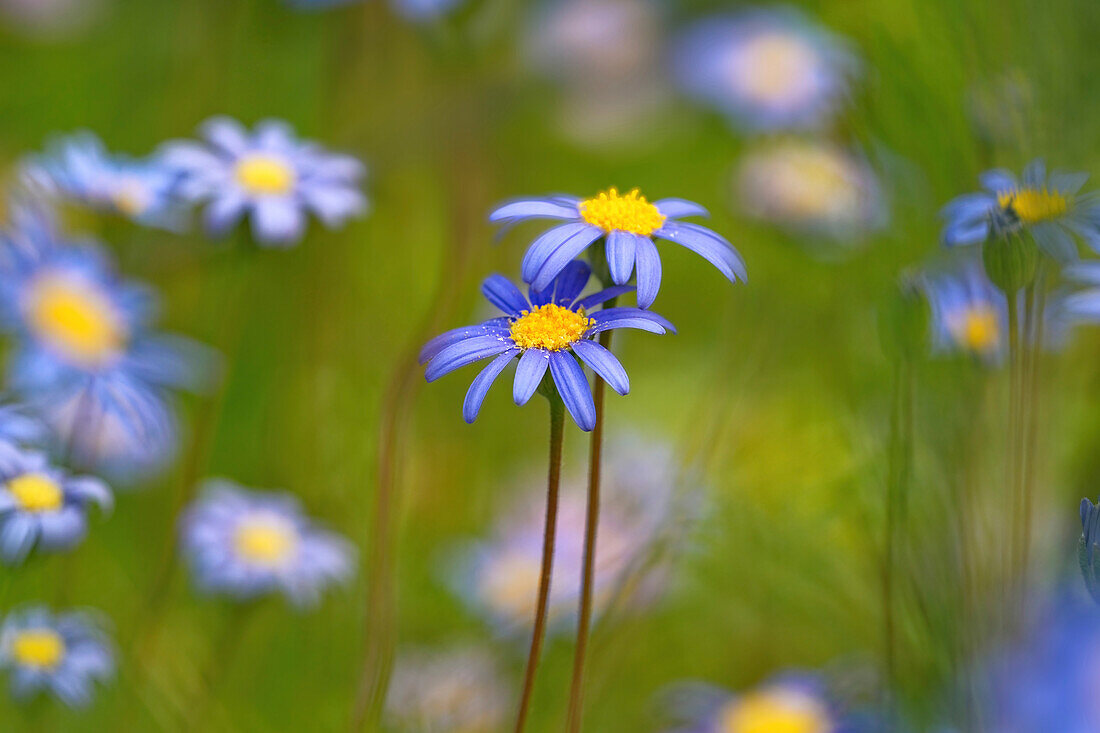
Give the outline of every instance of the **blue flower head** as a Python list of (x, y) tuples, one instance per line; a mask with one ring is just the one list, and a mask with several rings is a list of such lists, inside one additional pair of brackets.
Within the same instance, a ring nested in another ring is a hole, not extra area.
[(9, 564), (21, 563), (35, 547), (47, 551), (71, 548), (82, 540), (87, 530), (87, 516), (89, 505), (96, 504), (103, 510), (109, 510), (113, 504), (113, 497), (108, 487), (101, 480), (87, 476), (70, 476), (50, 463), (44, 454), (19, 450), (0, 444), (0, 559)]
[(1045, 164), (1040, 158), (1027, 165), (1020, 181), (1008, 170), (996, 169), (986, 171), (979, 178), (984, 191), (959, 196), (947, 204), (940, 213), (945, 222), (942, 236), (944, 243), (949, 246), (983, 243), (991, 234), (1001, 236), (1023, 230), (1030, 232), (1038, 244), (1046, 253), (1062, 262), (1077, 260), (1076, 237), (1083, 240), (1094, 250), (1100, 253), (1100, 200), (1094, 192), (1082, 195), (1078, 193), (1088, 179), (1088, 174), (1055, 171), (1047, 175)]
[(254, 237), (262, 244), (284, 247), (295, 245), (305, 233), (308, 213), (313, 213), (329, 228), (341, 226), (346, 220), (365, 212), (368, 204), (358, 185), (365, 173), (364, 166), (353, 157), (327, 152), (314, 143), (298, 140), (288, 124), (272, 120), (260, 122), (252, 133), (231, 118), (215, 117), (200, 126), (205, 142), (177, 141), (169, 143), (163, 148), (163, 159), (181, 175), (178, 192), (186, 201), (205, 205), (205, 226), (210, 233), (217, 235), (230, 231), (245, 215), (250, 217)]
[(0, 627), (0, 667), (8, 671), (13, 694), (18, 698), (26, 698), (42, 691), (47, 691), (70, 707), (84, 707), (92, 701), (93, 682), (110, 680), (114, 672), (114, 656), (111, 645), (103, 633), (87, 614), (74, 613), (53, 614), (43, 607), (34, 607), (9, 613)]
[(637, 269), (637, 296), (639, 308), (648, 308), (655, 299), (661, 283), (662, 266), (653, 238), (674, 242), (702, 256), (732, 282), (748, 280), (743, 260), (728, 241), (708, 228), (675, 220), (687, 216), (707, 216), (707, 210), (695, 203), (679, 199), (663, 199), (650, 203), (636, 189), (623, 196), (612, 188), (590, 199), (562, 196), (512, 201), (491, 212), (490, 221), (510, 226), (528, 219), (546, 218), (566, 221), (546, 232), (533, 242), (523, 259), (521, 277), (537, 291), (546, 290), (564, 268), (596, 241), (606, 237), (606, 256), (610, 275), (615, 285), (625, 285)]
[(1007, 339), (1007, 307), (1005, 297), (987, 278), (980, 262), (969, 260), (958, 267), (947, 271), (926, 274), (922, 281), (932, 312), (933, 343), (936, 349), (944, 352), (957, 351), (988, 360), (996, 360), (1001, 354)]
[(586, 311), (630, 290), (627, 286), (613, 287), (582, 298), (581, 294), (592, 272), (586, 263), (574, 260), (542, 289), (531, 288), (527, 297), (507, 278), (495, 274), (485, 280), (481, 289), (488, 300), (507, 315), (477, 325), (451, 330), (429, 341), (420, 352), (419, 362), (427, 365), (426, 378), (430, 382), (464, 366), (489, 358), (493, 359), (473, 381), (464, 400), (463, 417), (472, 424), (491, 385), (508, 364), (518, 356), (513, 395), (517, 405), (527, 404), (549, 369), (554, 385), (576, 423), (585, 431), (593, 429), (596, 419), (594, 403), (588, 380), (574, 355), (583, 361), (621, 395), (629, 391), (629, 377), (616, 357), (592, 338), (604, 331), (620, 328), (634, 328), (660, 334), (676, 330), (664, 317), (631, 306), (602, 309), (590, 315)]
[(198, 587), (205, 592), (229, 595), (241, 601), (273, 593), (281, 593), (297, 606), (315, 605), (326, 586), (348, 581), (354, 570), (354, 550), (342, 537), (318, 527), (304, 515), (297, 499), (286, 493), (248, 491), (226, 480), (209, 480), (199, 499), (188, 509), (181, 521), (181, 542)]
[(65, 199), (106, 212), (115, 213), (145, 225), (172, 230), (179, 230), (183, 223), (181, 203), (174, 194), (177, 173), (156, 156), (140, 159), (110, 154), (99, 139), (90, 132), (82, 132), (55, 140), (44, 155), (31, 157), (23, 166), (22, 179), (31, 190), (51, 197)]
[(724, 113), (736, 127), (751, 131), (772, 131), (821, 127), (848, 96), (850, 81), (859, 65), (843, 41), (791, 9), (751, 9), (737, 14), (707, 18), (688, 28), (675, 43), (674, 76), (686, 93)]
[(738, 695), (721, 688), (701, 683), (687, 683), (675, 686), (665, 693), (665, 701), (676, 724), (675, 733), (753, 733), (757, 731), (789, 731), (801, 733), (849, 733), (853, 730), (828, 695), (822, 682), (817, 676), (804, 673), (786, 673)]

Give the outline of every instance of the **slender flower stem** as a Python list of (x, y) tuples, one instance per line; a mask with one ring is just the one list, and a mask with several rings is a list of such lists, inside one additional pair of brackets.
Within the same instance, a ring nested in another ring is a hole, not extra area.
[[(582, 717), (584, 664), (591, 621), (598, 525), (599, 519), (604, 410), (606, 384), (597, 374), (594, 378), (594, 398), (596, 422), (591, 435), (582, 584), (579, 606), (577, 633), (570, 691), (567, 731), (574, 733), (580, 730)], [(610, 349), (613, 331), (608, 330), (600, 333), (600, 344), (605, 348)], [(611, 307), (615, 304), (611, 300), (606, 307)]]
[[(1011, 542), (1007, 552), (1006, 602), (1013, 603), (1020, 567), (1020, 548), (1022, 543), (1023, 499), (1021, 464), (1022, 363), (1020, 335), (1020, 318), (1017, 292), (1007, 293), (1007, 311), (1009, 350), (1009, 403), (1007, 473), (1014, 518)], [(1011, 612), (1007, 619), (1012, 619)]]
[(534, 684), (534, 680), (545, 632), (552, 570), (557, 520), (564, 421), (564, 406), (557, 394), (547, 389), (547, 395), (550, 405), (550, 437), (547, 502), (540, 578), (535, 619), (515, 729), (515, 733), (522, 733), (525, 726)]
[(1025, 597), (1028, 591), (1032, 526), (1031, 515), (1034, 502), (1035, 476), (1037, 454), (1039, 370), (1043, 346), (1046, 296), (1044, 284), (1044, 267), (1040, 265), (1035, 284), (1032, 288), (1026, 303), (1029, 308), (1026, 351), (1027, 359), (1022, 388), (1026, 407), (1024, 411), (1022, 431), (1022, 514), (1023, 522), (1021, 530), (1021, 590)]

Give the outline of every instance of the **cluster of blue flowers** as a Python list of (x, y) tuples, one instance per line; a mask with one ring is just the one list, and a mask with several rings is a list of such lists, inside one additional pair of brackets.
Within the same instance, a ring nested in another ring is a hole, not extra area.
[[(210, 384), (216, 361), (211, 350), (190, 340), (154, 330), (159, 304), (152, 288), (121, 276), (108, 249), (94, 240), (65, 233), (60, 223), (65, 207), (76, 206), (174, 233), (186, 233), (193, 209), (203, 207), (203, 228), (210, 236), (222, 236), (249, 216), (254, 240), (261, 246), (288, 247), (304, 237), (310, 213), (331, 228), (365, 212), (368, 202), (358, 187), (365, 171), (360, 161), (297, 139), (286, 123), (265, 120), (251, 132), (234, 120), (216, 117), (202, 125), (202, 142), (172, 141), (145, 159), (111, 154), (94, 135), (85, 132), (52, 141), (45, 153), (25, 159), (11, 201), (8, 224), (0, 233), (0, 331), (9, 337), (3, 389), (9, 402), (0, 407), (0, 561), (17, 566), (35, 554), (72, 550), (87, 535), (92, 507), (109, 513), (115, 497), (102, 476), (123, 484), (149, 479), (173, 458), (180, 440), (173, 395), (180, 389), (198, 391)], [(349, 579), (355, 565), (349, 543), (311, 524), (292, 496), (247, 492), (224, 482), (212, 483), (181, 520), (181, 543), (200, 589), (246, 599), (281, 591), (296, 605), (314, 604), (325, 586)], [(53, 612), (37, 606), (11, 612), (0, 626), (0, 666), (10, 671), (13, 693), (22, 698), (46, 690), (72, 707), (89, 703), (94, 682), (112, 675), (114, 654), (94, 614)]]

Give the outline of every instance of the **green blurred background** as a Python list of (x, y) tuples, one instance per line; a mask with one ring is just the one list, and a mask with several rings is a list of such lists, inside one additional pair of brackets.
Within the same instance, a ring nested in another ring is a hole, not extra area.
[[(545, 460), (546, 416), (538, 400), (519, 410), (499, 384), (472, 427), (460, 420), (466, 372), (426, 388), (408, 356), (428, 335), (481, 317), (478, 282), (491, 271), (513, 274), (534, 227), (522, 228), (495, 247), (486, 212), (507, 196), (565, 191), (587, 196), (611, 185), (700, 201), (748, 262), (750, 283), (731, 287), (699, 257), (664, 245), (665, 277), (657, 309), (680, 327), (674, 338), (632, 334), (618, 341), (633, 391), (608, 403), (611, 435), (636, 427), (672, 441), (705, 468), (711, 511), (679, 566), (674, 591), (646, 613), (598, 626), (590, 655), (587, 731), (652, 730), (654, 694), (672, 681), (695, 677), (738, 689), (779, 669), (844, 663), (875, 675), (882, 646), (880, 580), (893, 370), (880, 345), (878, 315), (903, 273), (938, 254), (938, 206), (975, 186), (977, 172), (995, 164), (1017, 168), (1038, 154), (1054, 165), (1097, 170), (1100, 5), (1088, 0), (842, 0), (803, 3), (810, 15), (851, 40), (865, 63), (854, 100), (828, 138), (865, 149), (889, 197), (890, 225), (846, 258), (814, 258), (811, 243), (735, 215), (730, 172), (745, 143), (718, 116), (677, 99), (653, 126), (619, 141), (579, 143), (561, 130), (561, 86), (533, 74), (522, 61), (532, 6), (501, 0), (473, 0), (445, 22), (416, 27), (378, 1), (303, 13), (272, 0), (106, 0), (85, 28), (60, 38), (29, 36), (14, 24), (0, 34), (0, 161), (9, 168), (55, 133), (90, 128), (113, 150), (144, 154), (166, 139), (187, 136), (209, 115), (286, 118), (303, 135), (367, 161), (373, 213), (335, 233), (316, 228), (295, 250), (257, 250), (242, 267), (229, 247), (88, 218), (73, 225), (104, 237), (127, 273), (164, 291), (166, 327), (225, 351), (228, 366), (223, 409), (209, 441), (190, 446), (209, 397), (185, 399), (183, 452), (201, 451), (206, 474), (297, 493), (312, 513), (356, 541), (361, 560), (356, 582), (303, 615), (275, 601), (263, 605), (232, 642), (222, 635), (235, 611), (223, 601), (195, 597), (183, 572), (173, 574), (159, 628), (87, 712), (0, 702), (3, 729), (144, 731), (179, 728), (208, 664), (228, 642), (238, 645), (219, 682), (204, 729), (253, 731), (345, 730), (362, 658), (370, 522), (378, 481), (381, 425), (394, 424), (399, 509), (395, 559), (397, 645), (494, 638), (440, 582), (437, 554), (454, 539), (483, 533), (507, 498), (508, 478)], [(1004, 397), (1001, 374), (961, 360), (928, 359), (915, 369), (915, 469), (909, 516), (916, 607), (902, 622), (905, 700), (919, 714), (933, 709), (954, 664), (940, 630), (952, 626), (950, 493), (971, 465), (988, 497), (978, 536), (995, 543)], [(173, 531), (183, 471), (174, 469), (140, 490), (120, 495), (114, 515), (96, 525), (70, 564), (52, 555), (17, 570), (11, 602), (39, 600), (101, 609), (122, 644), (141, 622)], [(1042, 532), (1050, 577), (1065, 572), (1075, 539), (1076, 501), (1094, 493), (1100, 423), (1087, 409), (1099, 391), (1097, 333), (1083, 331), (1048, 368), (1043, 405)], [(559, 637), (549, 645), (536, 690), (531, 731), (558, 731), (564, 712), (573, 644)], [(701, 14), (735, 5), (685, 1), (663, 7), (662, 25), (669, 33)], [(1025, 90), (1022, 103), (1007, 103), (995, 92), (1007, 78)], [(565, 440), (573, 461), (583, 458), (584, 435), (570, 425)], [(522, 658), (501, 646), (508, 673), (518, 683)], [(225, 319), (240, 319), (241, 338), (226, 339)]]

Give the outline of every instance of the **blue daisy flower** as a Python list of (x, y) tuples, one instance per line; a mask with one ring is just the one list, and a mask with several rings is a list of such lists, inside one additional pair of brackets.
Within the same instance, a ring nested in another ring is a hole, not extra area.
[(198, 587), (205, 592), (224, 594), (244, 600), (276, 592), (283, 593), (295, 606), (315, 605), (326, 586), (347, 581), (354, 571), (354, 552), (352, 546), (339, 535), (319, 528), (305, 516), (297, 499), (290, 494), (246, 490), (229, 481), (218, 479), (207, 482), (200, 497), (186, 512), (181, 521), (181, 542)]
[(0, 445), (0, 558), (10, 564), (23, 562), (34, 547), (48, 551), (70, 548), (82, 540), (87, 530), (87, 514), (89, 505), (96, 504), (106, 512), (113, 507), (113, 498), (109, 488), (101, 480), (88, 476), (70, 476), (60, 469), (50, 464), (45, 454), (18, 450), (6, 445)]
[(18, 698), (29, 697), (41, 691), (47, 691), (71, 707), (83, 707), (91, 702), (94, 681), (105, 682), (114, 674), (114, 655), (111, 645), (97, 624), (86, 614), (77, 612), (53, 614), (43, 607), (33, 607), (8, 614), (0, 628), (0, 666), (9, 671), (12, 693)]
[(670, 733), (753, 733), (757, 731), (797, 731), (801, 733), (850, 733), (853, 729), (843, 718), (818, 677), (804, 673), (789, 673), (777, 677), (741, 694), (735, 694), (722, 688), (702, 683), (685, 683), (669, 689), (665, 694), (665, 701), (676, 726)]
[(366, 198), (357, 186), (365, 173), (365, 167), (353, 157), (327, 152), (314, 143), (298, 140), (287, 123), (273, 120), (261, 121), (251, 133), (238, 122), (226, 117), (214, 117), (199, 128), (206, 142), (172, 141), (163, 148), (163, 160), (180, 172), (179, 194), (188, 201), (205, 205), (205, 226), (214, 235), (226, 233), (247, 215), (250, 219), (254, 236), (260, 243), (284, 247), (297, 243), (305, 233), (308, 213), (313, 213), (329, 228), (339, 227), (349, 218), (363, 214), (367, 207)]
[(596, 241), (606, 237), (606, 254), (611, 278), (616, 285), (627, 284), (636, 266), (638, 306), (646, 309), (654, 302), (660, 286), (662, 266), (653, 238), (674, 242), (702, 256), (732, 282), (748, 280), (743, 259), (728, 241), (708, 228), (675, 220), (687, 216), (707, 216), (707, 210), (694, 202), (672, 198), (649, 202), (636, 189), (625, 195), (612, 188), (590, 199), (562, 196), (517, 200), (504, 204), (491, 213), (490, 221), (510, 226), (529, 219), (548, 218), (568, 222), (551, 228), (533, 242), (523, 260), (521, 273), (524, 281), (531, 284), (535, 291), (545, 291), (564, 268)]
[(173, 195), (178, 174), (156, 156), (140, 159), (110, 154), (99, 139), (90, 132), (82, 132), (55, 140), (43, 155), (31, 157), (23, 166), (22, 177), (25, 184), (34, 191), (48, 196), (66, 199), (100, 210), (121, 215), (144, 225), (178, 231), (184, 223), (182, 203)]
[(1020, 181), (1008, 170), (996, 169), (986, 171), (979, 178), (984, 191), (957, 196), (942, 209), (941, 216), (945, 222), (942, 237), (945, 245), (952, 246), (982, 243), (992, 234), (1001, 235), (1021, 230), (1029, 231), (1043, 250), (1053, 257), (1063, 262), (1076, 260), (1078, 254), (1075, 238), (1083, 239), (1093, 250), (1100, 252), (1100, 195), (1094, 192), (1082, 195), (1078, 193), (1088, 179), (1088, 174), (1056, 171), (1048, 175), (1043, 160), (1037, 159), (1027, 166)]
[(718, 109), (738, 128), (754, 131), (815, 128), (824, 124), (848, 97), (851, 80), (858, 68), (856, 58), (841, 39), (809, 21), (794, 9), (752, 9), (737, 14), (707, 18), (688, 28), (676, 41), (673, 61), (675, 78), (687, 94)]
[(999, 358), (1006, 343), (1007, 327), (1007, 303), (1005, 297), (987, 278), (980, 262), (969, 259), (959, 267), (939, 272), (928, 273), (922, 279), (923, 289), (930, 304), (932, 313), (933, 342), (936, 349), (942, 352), (959, 351), (992, 361)]
[(489, 388), (512, 359), (519, 357), (512, 394), (517, 405), (527, 404), (541, 383), (547, 369), (567, 409), (582, 430), (589, 431), (595, 426), (596, 416), (589, 382), (574, 355), (591, 368), (622, 396), (629, 392), (629, 379), (623, 366), (611, 352), (592, 339), (601, 332), (618, 328), (634, 328), (660, 334), (676, 329), (663, 317), (637, 308), (617, 307), (602, 309), (589, 316), (586, 311), (632, 289), (626, 286), (617, 286), (580, 298), (592, 271), (583, 261), (573, 261), (541, 291), (532, 287), (527, 297), (509, 280), (498, 274), (485, 279), (481, 289), (488, 301), (507, 314), (475, 326), (453, 329), (429, 341), (420, 352), (419, 362), (427, 365), (425, 377), (430, 382), (469, 364), (489, 358), (494, 359), (473, 381), (464, 400), (463, 417), (469, 424), (475, 420)]

